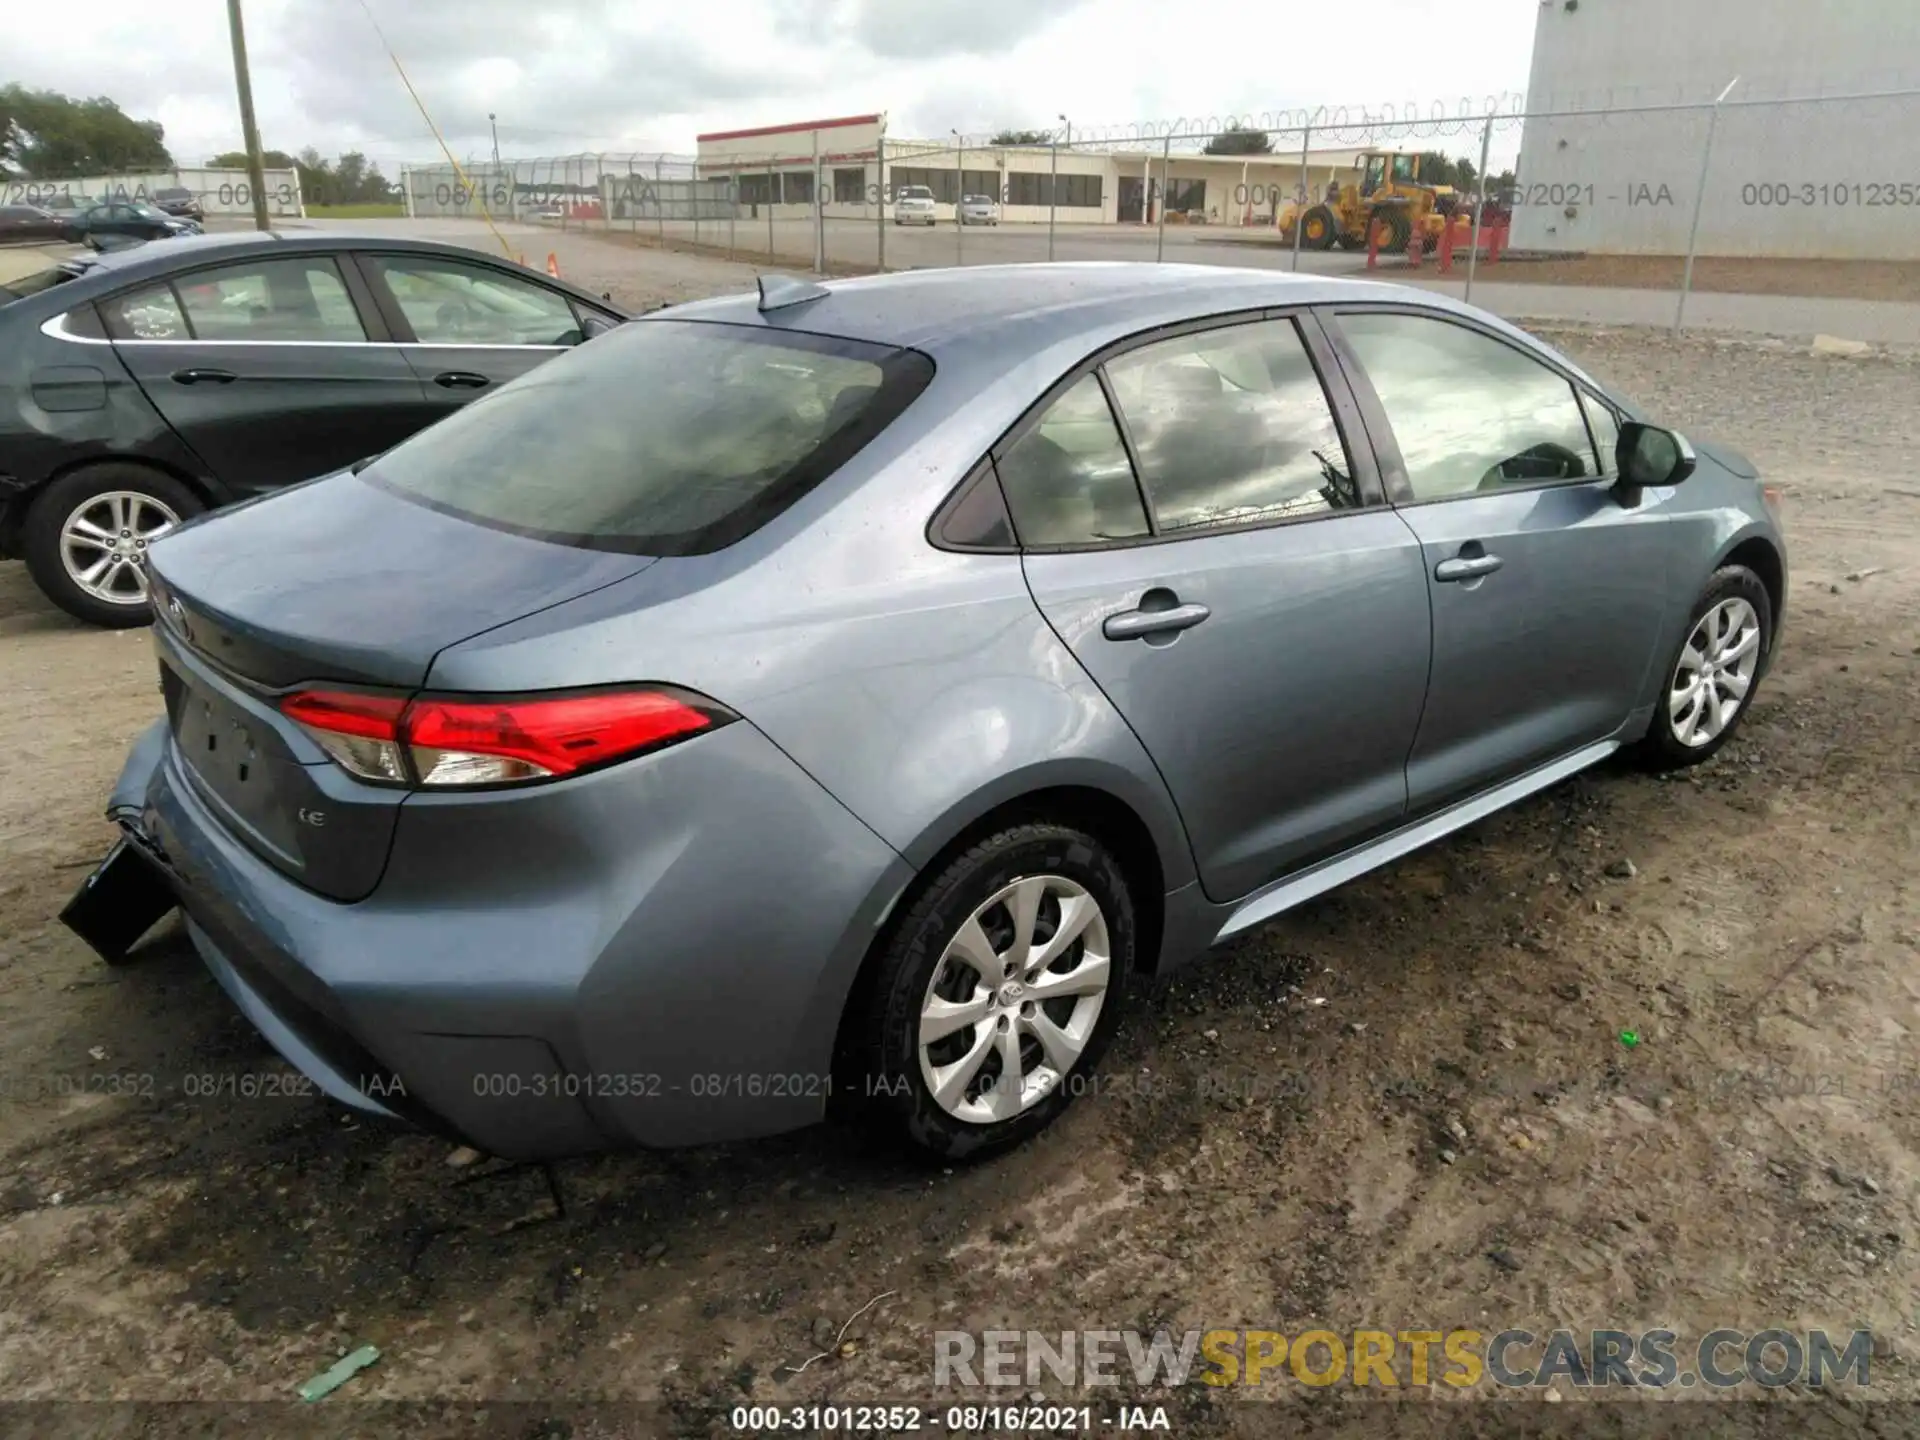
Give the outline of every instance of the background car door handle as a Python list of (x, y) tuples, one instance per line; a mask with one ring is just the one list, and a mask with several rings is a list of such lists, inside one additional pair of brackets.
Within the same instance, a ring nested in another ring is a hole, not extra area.
[(1208, 607), (1197, 602), (1158, 610), (1137, 609), (1109, 616), (1104, 622), (1103, 633), (1110, 640), (1126, 640), (1185, 630), (1201, 623), (1211, 614)]
[(434, 383), (446, 388), (482, 388), (491, 383), (489, 377), (472, 372), (449, 371), (440, 373), (434, 377)]
[(1469, 557), (1458, 557), (1440, 562), (1434, 569), (1435, 580), (1442, 582), (1456, 582), (1475, 579), (1500, 569), (1503, 563), (1499, 556), (1483, 554)]
[(223, 384), (233, 382), (237, 377), (233, 372), (212, 368), (187, 368), (173, 373), (171, 377), (176, 383), (187, 385), (202, 383)]

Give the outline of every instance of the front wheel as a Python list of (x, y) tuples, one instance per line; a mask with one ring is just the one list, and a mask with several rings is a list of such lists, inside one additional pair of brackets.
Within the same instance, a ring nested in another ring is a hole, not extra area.
[(1697, 764), (1711, 757), (1730, 739), (1752, 701), (1760, 674), (1765, 667), (1772, 634), (1772, 601), (1764, 584), (1753, 571), (1735, 564), (1718, 569), (1691, 610), (1687, 633), (1666, 671), (1667, 677), (1648, 734), (1639, 746), (1639, 759), (1652, 770), (1673, 770)]
[(175, 478), (132, 464), (112, 463), (77, 471), (54, 482), (34, 499), (23, 528), (23, 556), (37, 585), (55, 604), (80, 620), (108, 628), (130, 628), (152, 623), (145, 561), (150, 544), (205, 508), (198, 496)]
[(865, 1083), (895, 1136), (942, 1160), (979, 1157), (1014, 1146), (1047, 1127), (1085, 1086), (1116, 1026), (1136, 943), (1134, 904), (1120, 866), (1096, 839), (1073, 828), (1030, 822), (996, 833), (959, 854), (928, 882), (886, 940), (865, 1022)]

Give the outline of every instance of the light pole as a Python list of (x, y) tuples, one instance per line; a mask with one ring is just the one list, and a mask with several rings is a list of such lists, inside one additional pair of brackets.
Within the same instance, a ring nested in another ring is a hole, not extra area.
[(956, 141), (956, 190), (955, 209), (956, 231), (956, 264), (963, 264), (963, 235), (964, 219), (963, 214), (964, 192), (964, 144), (958, 129), (950, 129), (950, 134)]
[(498, 139), (496, 117), (494, 113), (490, 112), (489, 119), (492, 138), (492, 148), (493, 162), (497, 171), (500, 166), (501, 160)]
[[(1048, 260), (1053, 261), (1055, 252), (1055, 223), (1057, 208), (1057, 166), (1059, 143), (1057, 138), (1051, 151), (1049, 201)], [(1067, 144), (1071, 144), (1071, 127), (1065, 114), (1059, 114), (1058, 118), (1064, 128)]]
[(245, 147), (256, 228), (263, 232), (270, 229), (266, 198), (263, 160), (254, 112), (240, 0), (228, 0), (231, 45), (236, 78), (237, 93)]

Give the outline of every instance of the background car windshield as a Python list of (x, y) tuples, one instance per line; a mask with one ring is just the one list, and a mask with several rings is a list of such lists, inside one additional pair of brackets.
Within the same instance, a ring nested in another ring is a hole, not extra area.
[(667, 555), (696, 553), (733, 543), (838, 468), (895, 417), (931, 379), (932, 363), (917, 353), (816, 336), (696, 322), (651, 321), (622, 327), (546, 364), (381, 455), (360, 477), (436, 509), (493, 527), (582, 547)]

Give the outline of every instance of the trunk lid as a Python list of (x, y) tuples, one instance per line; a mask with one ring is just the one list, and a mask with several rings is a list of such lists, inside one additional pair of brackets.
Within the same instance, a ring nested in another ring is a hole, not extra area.
[(524, 537), (447, 516), (341, 473), (197, 519), (155, 545), (151, 558), (157, 651), (172, 736), (196, 795), (233, 835), (274, 866), (316, 892), (342, 901), (365, 898), (382, 874), (404, 790), (367, 784), (348, 775), (276, 707), (281, 694), (305, 686), (364, 688), (404, 694), (420, 688), (436, 655), (448, 646), (638, 573), (654, 562), (650, 556), (588, 551)]

